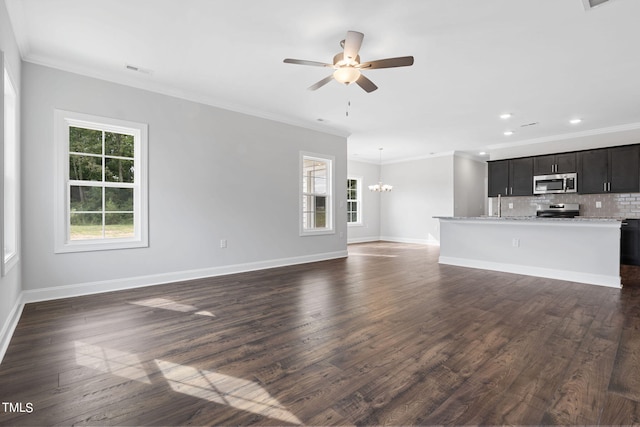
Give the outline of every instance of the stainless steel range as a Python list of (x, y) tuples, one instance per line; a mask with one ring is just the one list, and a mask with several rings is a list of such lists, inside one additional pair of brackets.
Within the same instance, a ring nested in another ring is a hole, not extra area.
[(537, 204), (536, 217), (549, 218), (573, 218), (580, 215), (579, 211), (580, 205), (579, 204)]

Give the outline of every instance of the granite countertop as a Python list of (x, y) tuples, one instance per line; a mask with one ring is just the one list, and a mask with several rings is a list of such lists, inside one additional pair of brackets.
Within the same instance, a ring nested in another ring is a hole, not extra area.
[(554, 218), (531, 216), (501, 216), (503, 217), (491, 216), (465, 217), (446, 216), (434, 216), (433, 218), (437, 219), (460, 220), (481, 220), (494, 221), (498, 220), (513, 221), (553, 221), (576, 222), (619, 222), (625, 219), (619, 218), (584, 217), (566, 218)]

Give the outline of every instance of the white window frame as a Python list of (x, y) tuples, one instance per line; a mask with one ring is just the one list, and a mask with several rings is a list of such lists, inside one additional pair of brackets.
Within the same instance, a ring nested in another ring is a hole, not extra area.
[[(333, 194), (335, 194), (335, 181), (334, 172), (335, 156), (306, 152), (300, 152), (299, 161), (299, 199), (300, 203), (299, 210), (299, 224), (300, 236), (311, 236), (318, 235), (335, 234), (334, 220), (335, 216), (334, 207)], [(327, 175), (326, 193), (322, 193), (326, 198), (326, 227), (319, 228), (305, 229), (304, 224), (304, 197), (313, 194), (307, 193), (303, 185), (304, 163), (304, 159), (326, 162), (328, 170)]]
[[(356, 189), (357, 195), (356, 199), (349, 199), (348, 194), (348, 184), (347, 187), (347, 226), (363, 226), (362, 213), (362, 187), (363, 177), (357, 176), (348, 176), (347, 181), (356, 180)], [(357, 202), (357, 211), (356, 209), (357, 217), (357, 221), (351, 222), (349, 216), (349, 202)]]
[[(55, 253), (61, 253), (148, 247), (148, 125), (146, 124), (61, 110), (55, 110), (55, 142), (56, 148), (55, 211), (54, 219), (55, 245)], [(130, 185), (134, 193), (134, 236), (127, 238), (104, 238), (81, 240), (70, 240), (70, 210), (69, 143), (69, 130), (71, 126), (76, 127), (120, 133), (134, 136), (134, 182)]]
[(2, 198), (3, 202), (2, 217), (2, 276), (6, 275), (14, 266), (18, 264), (20, 251), (19, 245), (20, 241), (19, 234), (19, 147), (18, 119), (19, 115), (18, 100), (18, 93), (8, 70), (4, 65), (4, 59), (0, 53), (0, 66), (3, 70), (2, 84), (3, 88), (2, 123), (2, 148), (3, 152), (2, 173)]

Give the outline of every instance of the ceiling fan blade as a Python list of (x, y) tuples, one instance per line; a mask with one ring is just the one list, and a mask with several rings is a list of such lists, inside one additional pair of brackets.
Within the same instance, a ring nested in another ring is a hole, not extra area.
[(359, 65), (358, 68), (363, 69), (365, 68), (370, 69), (391, 68), (396, 67), (411, 66), (414, 62), (413, 56), (406, 56), (404, 57), (400, 57), (377, 60), (373, 61), (365, 62)]
[(355, 60), (358, 55), (362, 42), (364, 34), (359, 32), (353, 31), (348, 31), (345, 39), (344, 48), (344, 55), (345, 59)]
[(362, 74), (360, 74), (360, 76), (356, 81), (357, 84), (364, 90), (368, 93), (375, 91), (378, 87), (370, 80)]
[(315, 61), (302, 60), (287, 58), (282, 61), (285, 63), (301, 65), (313, 66), (326, 67), (334, 67), (332, 66), (334, 65)]
[(309, 87), (308, 90), (316, 90), (330, 82), (330, 81), (334, 79), (333, 75), (329, 75), (329, 76), (323, 79)]

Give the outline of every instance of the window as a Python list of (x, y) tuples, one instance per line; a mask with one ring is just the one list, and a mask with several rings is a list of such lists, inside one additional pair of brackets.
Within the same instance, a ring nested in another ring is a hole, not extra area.
[(333, 233), (332, 193), (333, 177), (333, 157), (302, 153), (301, 156), (301, 235)]
[(56, 252), (69, 252), (127, 248), (148, 246), (147, 229), (147, 174), (146, 169), (147, 125), (143, 124), (56, 110), (56, 143), (58, 152), (57, 167)]
[(3, 255), (2, 274), (6, 274), (18, 261), (18, 208), (19, 204), (18, 195), (18, 148), (17, 121), (17, 93), (5, 67), (3, 75), (4, 83), (4, 139), (3, 154), (4, 160), (3, 167), (4, 171), (3, 176)]
[(347, 181), (347, 221), (348, 225), (358, 225), (362, 224), (361, 211), (361, 185), (362, 179), (358, 177), (350, 177)]

